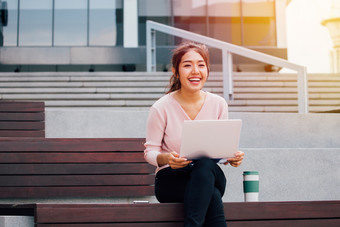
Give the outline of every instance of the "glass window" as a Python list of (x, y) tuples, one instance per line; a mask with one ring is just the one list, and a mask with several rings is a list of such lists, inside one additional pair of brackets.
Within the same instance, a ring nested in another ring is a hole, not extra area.
[(19, 35), (19, 46), (50, 46), (52, 43), (52, 0), (20, 0), (20, 12)]
[(116, 12), (117, 8), (117, 1), (113, 0), (90, 0), (90, 29), (89, 33), (90, 39), (90, 45), (100, 45), (115, 46), (117, 42), (117, 16)]
[(206, 0), (185, 1), (181, 0), (173, 0), (173, 5), (174, 23), (175, 27), (183, 29), (203, 35), (207, 35), (207, 9)]
[(87, 46), (87, 0), (55, 0), (55, 17), (54, 46)]
[(4, 42), (4, 46), (16, 46), (17, 44), (17, 37), (18, 9), (18, 0), (6, 0), (7, 4), (8, 12), (8, 22), (7, 26), (3, 27), (3, 34)]
[(244, 45), (249, 46), (276, 46), (276, 37), (275, 6), (275, 0), (242, 0), (243, 29)]
[[(150, 20), (164, 24), (168, 25), (172, 25), (171, 18), (171, 0), (138, 0), (138, 33), (139, 33), (138, 37), (139, 41), (138, 40), (139, 45), (146, 45), (146, 20)], [(157, 45), (171, 45), (173, 38), (169, 35), (162, 33), (158, 32), (156, 36), (156, 41)]]
[(208, 0), (208, 5), (209, 27), (209, 36), (216, 39), (231, 43), (238, 45), (242, 45), (241, 19), (241, 13), (240, 0)]

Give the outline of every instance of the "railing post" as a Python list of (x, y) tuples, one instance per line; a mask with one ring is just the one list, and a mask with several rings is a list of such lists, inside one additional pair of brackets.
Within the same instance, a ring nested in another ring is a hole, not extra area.
[(308, 108), (309, 106), (308, 90), (308, 86), (307, 71), (305, 67), (301, 67), (298, 71), (297, 85), (298, 91), (298, 113), (304, 114), (309, 112)]
[(151, 28), (150, 23), (147, 22), (146, 27), (146, 50), (147, 60), (146, 58), (147, 64), (147, 72), (156, 72), (156, 35), (155, 30)]
[(232, 76), (233, 70), (232, 53), (226, 50), (222, 49), (222, 57), (223, 77), (223, 97), (227, 100), (232, 100), (233, 98), (233, 74)]

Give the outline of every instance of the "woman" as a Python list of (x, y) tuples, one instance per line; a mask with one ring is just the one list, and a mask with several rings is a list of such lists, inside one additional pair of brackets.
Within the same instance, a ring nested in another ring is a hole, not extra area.
[[(156, 166), (155, 193), (159, 202), (184, 202), (185, 215), (184, 226), (226, 226), (223, 208), (222, 197), (224, 193), (226, 184), (226, 180), (223, 172), (217, 164), (211, 159), (204, 158), (194, 163), (179, 155), (183, 120), (228, 119), (228, 109), (226, 101), (221, 97), (201, 90), (209, 75), (209, 56), (206, 46), (191, 42), (180, 44), (174, 51), (172, 58), (172, 70), (173, 74), (170, 80), (170, 87), (167, 94), (154, 103), (150, 110), (147, 125), (147, 130), (145, 148), (145, 159), (151, 164)], [(225, 164), (230, 163), (231, 166), (238, 167), (242, 162), (244, 153), (240, 151), (236, 153), (234, 158), (230, 158)]]

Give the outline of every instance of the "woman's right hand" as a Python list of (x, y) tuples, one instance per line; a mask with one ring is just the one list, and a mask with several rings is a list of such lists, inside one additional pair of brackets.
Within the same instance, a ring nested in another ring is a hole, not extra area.
[(186, 166), (192, 162), (191, 160), (187, 160), (186, 158), (181, 158), (177, 152), (172, 152), (168, 154), (168, 163), (172, 169), (176, 169), (185, 167)]
[(173, 152), (169, 153), (162, 153), (157, 156), (158, 167), (159, 166), (169, 165), (171, 168), (175, 169), (182, 168), (186, 166), (192, 162), (193, 161), (189, 161), (185, 158), (181, 158), (177, 152)]

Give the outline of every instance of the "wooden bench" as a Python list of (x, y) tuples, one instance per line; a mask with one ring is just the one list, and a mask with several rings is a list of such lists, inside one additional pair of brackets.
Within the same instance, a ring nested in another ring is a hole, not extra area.
[[(0, 138), (0, 199), (37, 198), (122, 197), (147, 196), (153, 196), (154, 168), (143, 160), (144, 139), (74, 139), (24, 138)], [(57, 226), (88, 226), (143, 227), (172, 227), (183, 226), (183, 204), (161, 204), (157, 203), (145, 204), (51, 204), (35, 203), (33, 204), (0, 204), (0, 215), (34, 215), (36, 227)], [(340, 201), (300, 201), (298, 202), (244, 202), (224, 203), (226, 219), (229, 227), (265, 226), (300, 226), (340, 226)]]
[(0, 101), (0, 137), (45, 137), (45, 107), (44, 102), (7, 102)]
[(148, 196), (153, 195), (154, 172), (155, 168), (145, 162), (143, 155), (144, 144), (144, 139), (72, 139), (30, 138), (0, 138), (0, 198), (44, 198), (87, 197), (128, 197)]
[[(62, 205), (55, 204), (51, 205), (45, 204), (36, 204), (36, 222), (38, 227), (42, 227), (52, 224), (66, 224), (70, 226), (74, 223), (79, 223), (83, 226), (102, 226), (147, 227), (174, 227), (183, 226), (183, 204), (97, 204), (95, 205), (91, 204)], [(340, 201), (320, 201), (316, 202), (286, 202), (224, 203), (225, 216), (229, 227), (259, 227), (288, 226), (292, 227), (297, 226), (328, 226), (340, 226)], [(73, 215), (69, 214), (71, 210)]]
[[(155, 203), (151, 204), (20, 204), (12, 205), (0, 204), (0, 213), (6, 212), (12, 215), (35, 215), (35, 224), (37, 227), (58, 226), (68, 227), (69, 226), (80, 226), (85, 227), (94, 226), (107, 227), (105, 226), (124, 227), (176, 227), (183, 226), (183, 204), (175, 203), (162, 204)], [(296, 202), (232, 202), (224, 203), (225, 216), (228, 227), (319, 227), (323, 226), (332, 227), (336, 227), (340, 226), (340, 201), (298, 201)]]

